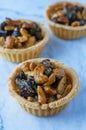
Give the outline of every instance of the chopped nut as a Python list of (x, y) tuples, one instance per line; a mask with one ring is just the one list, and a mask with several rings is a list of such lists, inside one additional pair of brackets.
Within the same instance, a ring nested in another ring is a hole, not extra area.
[(62, 95), (58, 94), (57, 95), (57, 99), (61, 99), (62, 97)]
[(58, 20), (59, 24), (60, 23), (68, 24), (69, 22), (68, 18), (64, 16), (63, 17), (59, 17)]
[(76, 21), (72, 23), (71, 26), (74, 27), (80, 26), (80, 22)]
[(66, 86), (65, 83), (66, 85), (66, 76), (64, 76), (60, 81), (57, 87), (57, 91), (59, 94), (63, 94), (64, 91)]
[(42, 104), (45, 104), (47, 101), (46, 96), (44, 92), (44, 91), (41, 86), (38, 86), (37, 88), (38, 98), (38, 102)]
[(6, 25), (4, 29), (7, 31), (9, 31), (14, 30), (14, 26), (7, 25), (7, 27)]
[(33, 37), (30, 37), (26, 43), (26, 46), (29, 47), (35, 44), (36, 43), (36, 39), (33, 35)]
[(32, 97), (28, 97), (27, 100), (31, 102), (35, 99)]
[(85, 8), (82, 13), (82, 16), (85, 20), (86, 18), (86, 8)]
[(34, 71), (34, 75), (35, 81), (39, 84), (43, 84), (48, 81), (48, 77), (47, 76), (43, 74), (45, 69), (43, 64), (39, 64), (35, 67)]
[(15, 26), (17, 26), (22, 23), (21, 22), (20, 20), (13, 20), (9, 18), (8, 19), (7, 17), (5, 22), (10, 25)]
[(48, 82), (45, 83), (44, 86), (50, 85), (54, 83), (56, 79), (56, 77), (54, 73), (52, 73), (49, 77)]
[(57, 11), (57, 15), (58, 17), (63, 16), (64, 16), (64, 12), (61, 10), (59, 11)]
[(25, 73), (27, 71), (30, 70), (30, 64), (31, 63), (27, 62), (23, 64), (22, 69)]
[(57, 76), (62, 76), (62, 78), (65, 74), (64, 70), (60, 68), (57, 68), (53, 70), (54, 74)]
[(5, 47), (11, 49), (12, 49), (14, 44), (15, 44), (15, 38), (11, 36), (7, 36), (9, 37), (6, 37)]
[(22, 28), (21, 27), (20, 32), (21, 34), (26, 37), (30, 37), (30, 34), (26, 31), (28, 30), (26, 30)]
[(5, 43), (5, 41), (4, 37), (0, 37), (0, 44), (2, 47)]
[(57, 4), (55, 8), (54, 6), (55, 10), (62, 10), (63, 9), (63, 5), (62, 4), (58, 4), (58, 6)]
[(81, 20), (82, 19), (82, 15), (80, 11), (78, 12), (77, 13), (77, 18)]
[(25, 42), (29, 39), (27, 37), (23, 36), (22, 37), (18, 37), (20, 43), (21, 42)]
[(23, 23), (22, 28), (26, 29), (31, 28), (33, 27), (33, 23), (25, 23), (27, 22)]
[(70, 83), (66, 88), (63, 94), (63, 97), (67, 95), (71, 90), (72, 89), (72, 85)]
[(31, 62), (29, 66), (30, 70), (33, 71), (37, 65), (36, 63), (32, 62)]
[(51, 89), (50, 86), (45, 86), (44, 89), (46, 94), (53, 95), (55, 95), (57, 93), (55, 89)]
[(69, 2), (65, 2), (64, 4), (64, 8), (65, 7), (71, 8), (75, 5)]

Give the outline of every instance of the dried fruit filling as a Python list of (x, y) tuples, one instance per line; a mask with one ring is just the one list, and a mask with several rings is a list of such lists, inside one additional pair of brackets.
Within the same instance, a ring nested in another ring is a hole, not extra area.
[(31, 102), (37, 102), (41, 104), (44, 104), (52, 102), (56, 100), (58, 100), (62, 98), (68, 94), (71, 91), (72, 87), (72, 83), (70, 78), (69, 77), (62, 68), (55, 66), (54, 62), (53, 62), (48, 59), (46, 59), (41, 62), (37, 63), (33, 62), (27, 62), (22, 66), (21, 67), (20, 71), (18, 71), (17, 75), (16, 73), (15, 80), (16, 92), (21, 96), (27, 100)]
[(37, 23), (30, 21), (26, 22), (28, 21), (18, 20), (13, 20), (9, 18), (6, 18), (5, 21), (0, 24), (0, 45), (4, 47), (5, 48), (13, 49), (14, 48), (24, 48), (29, 47), (35, 44), (39, 41), (43, 39), (43, 33), (41, 28)]
[(86, 25), (86, 8), (83, 6), (79, 4), (75, 4), (74, 2), (74, 4), (69, 2), (62, 2), (64, 3), (59, 3), (53, 6), (52, 5), (50, 9), (49, 12), (50, 10), (49, 15), (50, 19), (55, 23), (63, 24), (64, 25), (68, 25), (74, 27)]

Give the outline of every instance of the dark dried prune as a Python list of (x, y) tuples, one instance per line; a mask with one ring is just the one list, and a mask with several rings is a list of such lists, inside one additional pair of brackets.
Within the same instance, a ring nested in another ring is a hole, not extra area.
[(37, 40), (42, 40), (43, 38), (40, 32), (35, 32), (36, 41)]
[(35, 29), (33, 28), (31, 28), (27, 30), (33, 37), (35, 34)]
[(7, 31), (0, 30), (0, 36), (6, 37), (7, 35)]
[(20, 96), (25, 97), (23, 98), (27, 98), (29, 95), (28, 91), (24, 90), (21, 90), (20, 92)]
[(12, 34), (12, 36), (17, 37), (17, 36), (21, 36), (20, 31), (20, 27), (16, 27), (18, 28), (15, 28)]
[(18, 78), (22, 79), (26, 79), (26, 76), (24, 72), (22, 71), (17, 75), (16, 76), (16, 80)]
[(64, 7), (63, 11), (66, 16), (70, 10), (69, 8), (65, 7)]
[(48, 76), (49, 77), (51, 75), (53, 67), (53, 65), (51, 64), (49, 59), (46, 59), (41, 62), (45, 67), (45, 69), (44, 74)]
[(17, 85), (17, 86), (19, 89), (23, 89), (24, 87), (28, 88), (28, 84), (26, 80), (24, 79), (16, 78), (15, 81)]
[(28, 84), (36, 91), (37, 91), (37, 85), (35, 81), (33, 76), (28, 76), (27, 79)]
[(37, 27), (36, 30), (36, 32), (41, 32), (41, 28), (39, 27)]
[(6, 22), (2, 22), (0, 25), (0, 29), (3, 30), (4, 30), (4, 27), (8, 24)]
[(13, 32), (14, 31), (7, 31), (7, 36), (11, 36)]
[(49, 77), (50, 76), (52, 72), (52, 68), (50, 68), (46, 67), (44, 73), (46, 75)]
[(77, 15), (75, 11), (73, 10), (74, 11), (69, 11), (67, 15), (67, 18), (72, 22), (77, 20)]
[(24, 72), (22, 71), (21, 70), (20, 74), (19, 74), (21, 79), (26, 79), (26, 76)]
[(46, 59), (41, 62), (45, 67), (47, 67), (52, 68), (53, 70), (53, 65), (51, 64), (49, 59)]
[(36, 94), (36, 91), (32, 88), (33, 87), (29, 85), (27, 81), (28, 80), (18, 78), (17, 77), (15, 81), (17, 86), (17, 87), (20, 91), (20, 95), (22, 91), (23, 95), (26, 95), (22, 97), (27, 97), (25, 96), (29, 97), (27, 96), (33, 96), (33, 98)]
[(73, 7), (72, 10), (76, 11), (77, 13), (79, 11), (79, 7), (77, 5)]
[(80, 20), (80, 25), (82, 26), (86, 24), (86, 20)]
[(78, 9), (81, 13), (83, 11), (84, 7), (78, 7)]
[(59, 82), (62, 78), (62, 76), (58, 75), (60, 76), (56, 76), (56, 80), (51, 86), (52, 88), (56, 88)]

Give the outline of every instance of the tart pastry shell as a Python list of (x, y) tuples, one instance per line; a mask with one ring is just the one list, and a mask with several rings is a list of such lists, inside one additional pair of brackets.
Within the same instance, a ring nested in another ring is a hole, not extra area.
[(67, 104), (71, 101), (73, 97), (75, 97), (79, 90), (80, 86), (79, 79), (75, 71), (71, 68), (64, 66), (64, 64), (58, 61), (51, 59), (50, 58), (51, 62), (52, 62), (57, 66), (63, 68), (68, 76), (71, 78), (72, 84), (72, 89), (66, 96), (61, 99), (45, 104), (40, 105), (38, 102), (31, 102), (24, 98), (19, 95), (16, 91), (15, 87), (14, 78), (16, 74), (20, 69), (24, 63), (29, 62), (34, 62), (38, 63), (42, 61), (44, 59), (42, 58), (36, 58), (38, 59), (34, 59), (28, 60), (18, 65), (18, 66), (10, 75), (7, 83), (9, 92), (11, 95), (12, 96), (14, 97), (23, 109), (29, 113), (34, 114), (32, 115), (43, 116), (50, 116), (60, 112), (61, 111), (65, 108)]

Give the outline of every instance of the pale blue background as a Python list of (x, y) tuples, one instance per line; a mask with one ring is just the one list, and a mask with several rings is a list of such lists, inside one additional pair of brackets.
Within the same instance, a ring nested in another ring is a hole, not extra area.
[[(79, 76), (80, 80), (81, 88), (79, 93), (71, 102), (60, 114), (50, 117), (37, 117), (29, 114), (22, 110), (15, 100), (9, 95), (6, 84), (7, 79), (10, 73), (17, 64), (9, 62), (1, 57), (0, 58), (0, 130), (51, 130), (86, 130), (86, 37), (76, 40), (68, 41), (57, 38), (50, 32), (50, 39), (48, 43), (40, 57), (45, 57), (54, 58), (63, 62), (67, 65), (72, 67), (75, 69)], [(51, 3), (57, 1), (55, 0), (0, 0), (0, 21), (5, 19), (3, 18), (7, 17), (18, 18), (22, 18), (33, 19), (33, 20), (41, 22), (48, 28), (48, 27), (44, 18), (44, 11), (47, 6)], [(86, 0), (82, 0), (82, 2), (82, 3), (86, 4)], [(77, 1), (81, 1), (81, 0), (77, 0)]]

